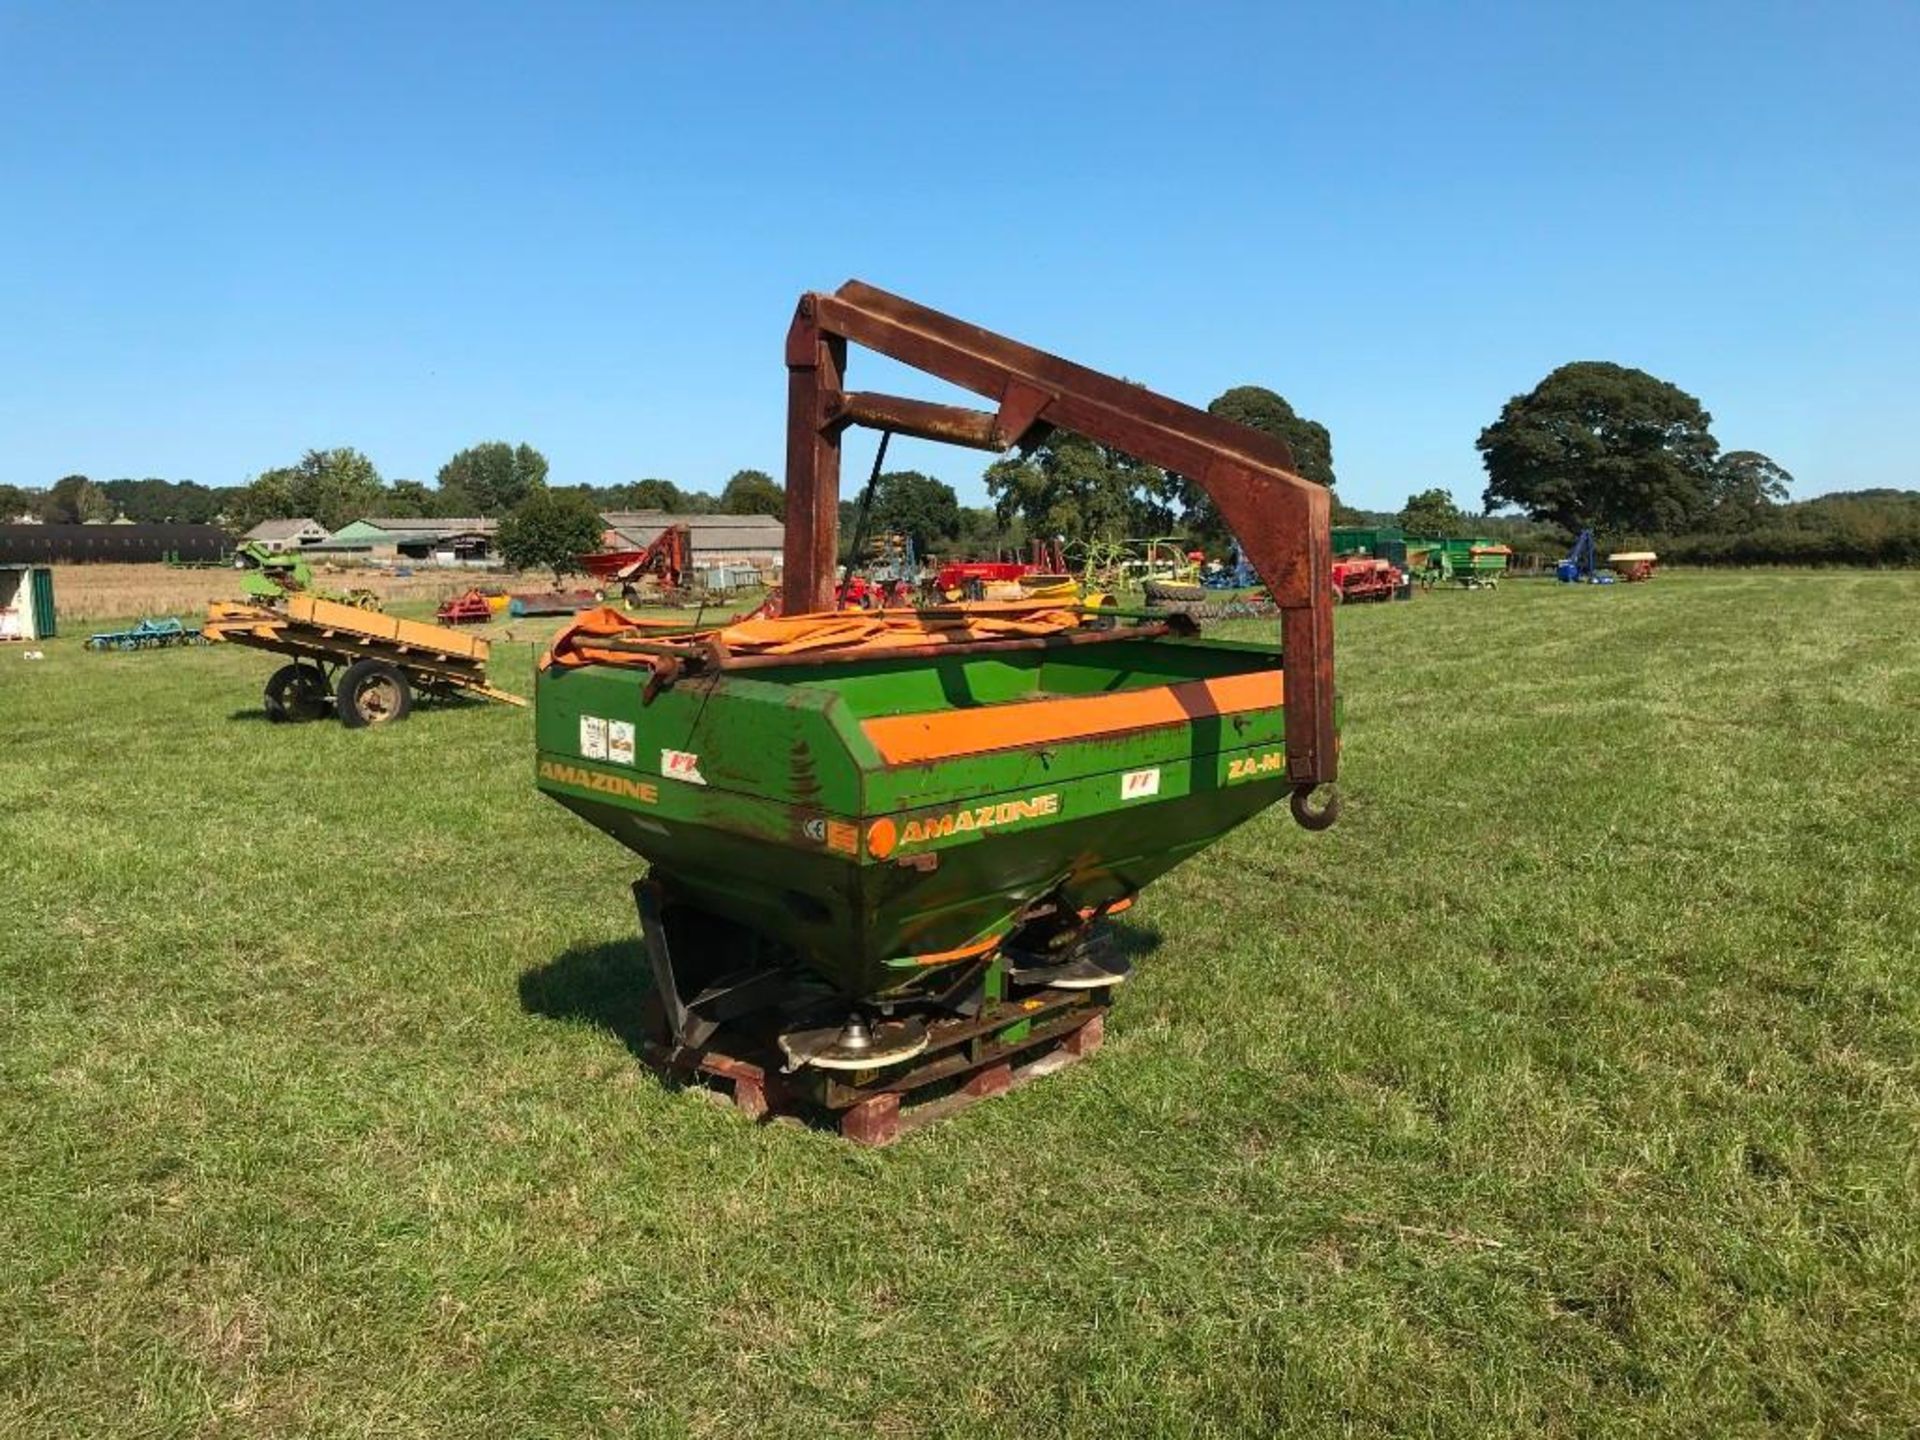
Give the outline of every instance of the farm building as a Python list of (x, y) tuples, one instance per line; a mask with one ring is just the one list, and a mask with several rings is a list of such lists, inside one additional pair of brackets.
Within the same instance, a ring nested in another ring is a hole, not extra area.
[(324, 543), (328, 538), (328, 532), (312, 518), (264, 519), (241, 536), (241, 541), (257, 543), (274, 553), (301, 550)]
[(395, 518), (358, 519), (332, 533), (323, 543), (309, 548), (319, 552), (378, 560), (403, 561), (446, 566), (484, 565), (493, 563), (497, 520), (479, 517), (437, 518)]
[(0, 525), (0, 564), (39, 563), (158, 563), (170, 558), (186, 561), (220, 561), (232, 550), (225, 532), (212, 525), (160, 523), (150, 524), (118, 523), (114, 524), (42, 524)]
[(0, 565), (0, 640), (32, 640), (52, 638), (55, 634), (55, 610), (52, 571), (45, 566)]
[(684, 525), (690, 533), (691, 558), (696, 567), (748, 565), (760, 571), (779, 566), (785, 541), (782, 521), (767, 515), (675, 514), (663, 511), (613, 511), (601, 515), (608, 528), (602, 542), (610, 549), (643, 549), (671, 525)]

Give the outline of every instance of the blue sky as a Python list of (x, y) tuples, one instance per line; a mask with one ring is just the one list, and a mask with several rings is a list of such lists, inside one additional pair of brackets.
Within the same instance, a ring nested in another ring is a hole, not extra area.
[[(1797, 493), (1920, 482), (1910, 421), (1920, 392), (1920, 8), (1911, 4), (1509, 6), (272, 4), (0, 3), (0, 481), (43, 486), (69, 471), (234, 483), (316, 445), (357, 444), (389, 477), (430, 479), (448, 454), (482, 438), (528, 439), (551, 457), (554, 482), (618, 483), (652, 475), (713, 489), (736, 467), (781, 468), (784, 328), (797, 293), (856, 276), (1198, 404), (1234, 383), (1267, 383), (1332, 430), (1343, 499), (1384, 509), (1433, 484), (1477, 505), (1482, 481), (1472, 441), (1506, 399), (1567, 359), (1601, 358), (1650, 369), (1701, 397), (1725, 446), (1764, 450), (1798, 476)], [(985, 456), (897, 443), (891, 460), (932, 470), (977, 501)], [(899, 387), (903, 377), (855, 356), (852, 383)]]

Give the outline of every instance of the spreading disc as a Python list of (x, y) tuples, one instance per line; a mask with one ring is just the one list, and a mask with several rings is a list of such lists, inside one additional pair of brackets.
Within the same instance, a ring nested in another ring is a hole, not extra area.
[(1082, 955), (1061, 964), (1016, 968), (1009, 970), (1009, 979), (1019, 986), (1042, 986), (1072, 990), (1090, 990), (1117, 986), (1129, 978), (1133, 971), (1132, 962), (1122, 957)]
[(865, 1070), (898, 1063), (918, 1055), (928, 1047), (926, 1024), (915, 1018), (880, 1020), (871, 1024), (851, 1020), (845, 1025), (789, 1032), (779, 1036), (779, 1043), (792, 1069), (805, 1065), (828, 1070), (849, 1071)]

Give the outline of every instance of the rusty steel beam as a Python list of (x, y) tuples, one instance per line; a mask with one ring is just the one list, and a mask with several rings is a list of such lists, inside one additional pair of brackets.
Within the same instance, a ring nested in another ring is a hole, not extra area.
[(846, 343), (855, 343), (995, 401), (1000, 409), (987, 426), (985, 412), (863, 395), (856, 406), (878, 417), (917, 418), (958, 433), (929, 436), (1000, 449), (1049, 427), (1064, 428), (1191, 479), (1210, 495), (1282, 611), (1288, 772), (1296, 787), (1295, 815), (1312, 824), (1300, 803), (1308, 789), (1335, 779), (1330, 499), (1326, 489), (1293, 473), (1293, 455), (1285, 442), (853, 280), (834, 293), (803, 295), (789, 340), (788, 536), (784, 599), (788, 613), (831, 608), (835, 567), (839, 439), (851, 398), (840, 394)]
[(789, 372), (788, 482), (783, 553), (783, 609), (790, 614), (830, 611), (834, 606), (840, 465), (840, 429), (829, 423), (829, 407), (840, 394), (847, 340), (823, 331), (817, 319), (814, 295), (803, 295), (787, 338), (786, 361)]
[(998, 432), (996, 415), (990, 412), (868, 392), (846, 392), (829, 405), (830, 423), (857, 425), (923, 439), (993, 451), (1008, 448)]

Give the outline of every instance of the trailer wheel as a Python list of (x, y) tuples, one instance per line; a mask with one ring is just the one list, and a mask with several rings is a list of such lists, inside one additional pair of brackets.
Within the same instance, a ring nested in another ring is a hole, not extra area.
[(313, 666), (291, 662), (275, 671), (266, 684), (264, 695), (264, 707), (269, 719), (276, 723), (306, 721), (320, 718), (326, 714), (333, 698), (323, 674)]
[(406, 718), (412, 707), (412, 691), (403, 673), (390, 663), (376, 659), (363, 659), (348, 667), (340, 679), (335, 700), (340, 721), (350, 728), (381, 725)]

